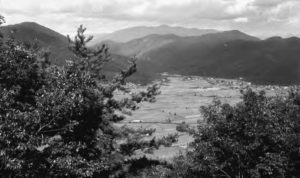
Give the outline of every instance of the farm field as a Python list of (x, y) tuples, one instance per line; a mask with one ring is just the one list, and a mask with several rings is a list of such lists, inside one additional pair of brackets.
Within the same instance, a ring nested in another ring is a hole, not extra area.
[[(132, 128), (156, 128), (154, 135), (157, 138), (165, 136), (171, 133), (176, 133), (176, 125), (184, 121), (192, 127), (196, 127), (198, 122), (204, 121), (199, 110), (200, 106), (204, 106), (209, 104), (216, 98), (222, 101), (233, 105), (239, 102), (241, 98), (240, 90), (250, 85), (253, 89), (258, 91), (263, 89), (267, 91), (267, 95), (273, 95), (277, 93), (278, 88), (272, 88), (264, 86), (255, 86), (240, 80), (216, 79), (191, 76), (193, 77), (185, 77), (177, 75), (168, 75), (163, 81), (160, 88), (161, 94), (157, 96), (155, 103), (149, 103), (145, 102), (140, 104), (140, 109), (132, 113), (132, 115), (127, 117), (123, 122), (118, 124), (119, 126), (126, 125)], [(158, 150), (155, 150), (153, 154), (148, 156), (168, 160), (181, 151), (184, 151), (186, 147), (193, 139), (189, 134), (180, 132), (178, 142), (167, 148), (163, 147)], [(142, 87), (136, 89), (141, 89)]]

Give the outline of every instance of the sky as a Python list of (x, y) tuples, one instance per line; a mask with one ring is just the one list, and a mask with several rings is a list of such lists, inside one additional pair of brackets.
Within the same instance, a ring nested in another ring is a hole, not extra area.
[(33, 21), (50, 28), (63, 34), (72, 34), (81, 23), (88, 29), (88, 33), (94, 34), (107, 33), (121, 29), (134, 26), (155, 26), (164, 24), (172, 26), (194, 27), (202, 29), (233, 30), (239, 30), (249, 34), (261, 37), (266, 37), (278, 35), (285, 37), (295, 35), (300, 35), (300, 0), (0, 0), (0, 14), (5, 17), (6, 24), (13, 24), (28, 21)]

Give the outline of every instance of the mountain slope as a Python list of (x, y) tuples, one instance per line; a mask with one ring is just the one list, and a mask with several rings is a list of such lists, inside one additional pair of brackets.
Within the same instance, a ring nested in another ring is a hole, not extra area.
[(5, 38), (9, 37), (13, 31), (13, 35), (16, 40), (22, 42), (31, 42), (36, 41), (42, 47), (50, 50), (51, 54), (50, 58), (52, 63), (59, 65), (61, 65), (65, 64), (65, 59), (67, 59), (73, 56), (73, 55), (70, 50), (69, 52), (68, 45), (68, 41), (66, 37), (50, 29), (36, 23), (32, 22), (23, 22), (23, 23), (12, 25), (5, 26), (1, 27), (1, 31), (3, 32)]
[[(65, 65), (65, 60), (75, 56), (73, 54), (68, 48), (68, 41), (66, 37), (48, 28), (33, 22), (26, 22), (18, 24), (5, 26), (0, 27), (0, 29), (3, 34), (6, 40), (10, 35), (13, 30), (13, 35), (16, 41), (27, 43), (27, 42), (32, 43), (30, 42), (36, 41), (43, 48), (48, 48), (51, 52), (50, 61), (51, 59), (52, 64), (61, 65)], [(111, 54), (111, 61), (106, 64), (104, 69), (104, 73), (107, 74), (108, 78), (111, 78), (123, 69), (127, 67), (130, 64), (127, 62), (128, 58), (117, 54)], [(148, 75), (147, 72), (141, 71), (139, 70), (135, 75), (131, 77), (131, 81), (137, 81), (141, 83), (149, 82), (154, 79), (155, 74)]]
[(200, 36), (206, 34), (213, 33), (217, 33), (218, 31), (210, 29), (201, 29), (191, 28), (177, 27), (173, 27), (165, 25), (160, 25), (162, 26), (151, 27), (141, 26), (128, 28), (121, 30), (108, 34), (103, 35), (95, 36), (94, 41), (89, 45), (95, 45), (98, 43), (109, 40), (117, 42), (128, 42), (132, 40), (144, 37), (153, 34), (162, 35), (169, 34), (173, 34), (179, 36)]
[(150, 51), (157, 49), (174, 42), (180, 39), (181, 37), (172, 34), (162, 35), (153, 34), (137, 39), (135, 39), (125, 43), (119, 43), (112, 41), (105, 41), (101, 43), (96, 45), (96, 47), (105, 44), (110, 48), (110, 52), (116, 54), (125, 56), (130, 57), (136, 57), (142, 59), (144, 58), (144, 54)]
[(159, 49), (172, 44), (172, 43), (184, 45), (181, 48), (188, 45), (192, 45), (195, 43), (202, 43), (206, 45), (213, 43), (228, 41), (232, 40), (241, 39), (252, 41), (253, 40), (259, 40), (258, 38), (247, 35), (238, 31), (230, 31), (226, 32), (211, 34), (207, 34), (202, 36), (182, 37), (172, 34), (161, 35), (155, 34), (149, 35), (141, 38), (135, 39), (125, 43), (119, 43), (112, 41), (105, 41), (95, 46), (100, 46), (104, 44), (108, 45), (112, 53), (113, 53), (129, 57), (135, 56), (141, 59), (148, 59), (144, 54), (148, 53), (153, 50)]
[[(186, 38), (150, 52), (144, 55), (151, 59), (151, 63), (144, 60), (141, 65), (148, 66), (152, 65), (153, 71), (157, 73), (162, 72), (167, 72), (188, 75), (196, 75), (229, 78), (235, 78), (242, 77), (252, 82), (266, 84), (280, 84), (284, 85), (295, 84), (300, 84), (300, 39), (295, 37), (284, 39), (276, 37), (265, 40), (255, 40), (243, 35), (239, 32), (234, 31), (225, 33), (209, 35), (203, 37), (188, 39)], [(228, 37), (240, 34), (236, 39)]]

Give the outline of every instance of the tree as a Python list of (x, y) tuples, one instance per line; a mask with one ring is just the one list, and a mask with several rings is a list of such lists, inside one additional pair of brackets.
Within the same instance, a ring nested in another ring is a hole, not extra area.
[[(124, 116), (119, 114), (123, 109), (135, 110), (139, 102), (146, 101), (153, 102), (158, 92), (158, 86), (154, 85), (142, 92), (133, 94), (122, 100), (117, 100), (114, 96), (115, 91), (121, 91), (128, 94), (131, 90), (126, 87), (126, 78), (136, 71), (135, 61), (131, 61), (131, 65), (112, 80), (108, 80), (102, 72), (103, 64), (110, 60), (106, 45), (99, 49), (90, 49), (85, 46), (92, 38), (84, 35), (86, 29), (80, 26), (73, 41), (69, 37), (70, 47), (76, 57), (65, 66), (61, 67), (48, 65), (47, 54), (43, 54), (30, 46), (18, 43), (11, 39), (0, 45), (0, 130), (0, 175), (4, 176), (29, 177), (119, 177), (129, 173), (131, 165), (138, 160), (130, 158), (138, 150), (150, 150), (156, 148), (163, 142), (154, 138), (149, 141), (142, 140), (144, 134), (153, 131), (142, 131), (130, 132), (126, 129), (114, 127), (114, 123), (123, 120)], [(151, 165), (151, 161), (145, 167)]]
[(176, 158), (173, 169), (170, 174), (174, 177), (236, 177), (240, 178), (245, 177), (300, 177), (300, 171), (300, 106), (296, 99), (299, 98), (299, 90), (294, 90), (290, 92), (288, 96), (266, 97), (265, 92), (256, 93), (249, 89), (243, 93), (243, 101), (235, 106), (232, 106), (216, 101), (211, 105), (202, 107), (202, 112), (206, 121), (206, 125), (199, 125), (197, 130), (194, 131), (193, 135), (195, 139), (192, 143), (186, 155), (182, 155)]
[[(0, 26), (4, 23), (5, 23), (4, 17), (0, 15)], [(0, 31), (0, 38), (3, 38), (3, 35)]]
[(188, 124), (184, 121), (182, 122), (176, 126), (176, 130), (179, 132), (189, 132), (190, 128)]

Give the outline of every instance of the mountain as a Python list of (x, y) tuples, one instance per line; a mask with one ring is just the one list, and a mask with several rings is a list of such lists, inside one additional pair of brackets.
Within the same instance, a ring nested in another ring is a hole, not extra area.
[(144, 58), (143, 54), (144, 54), (152, 50), (158, 49), (164, 46), (174, 42), (182, 37), (177, 36), (173, 34), (160, 35), (156, 34), (152, 34), (138, 39), (135, 39), (125, 43), (119, 43), (112, 41), (105, 41), (99, 44), (95, 45), (95, 47), (101, 46), (104, 44), (108, 46), (110, 50), (110, 52), (115, 54), (122, 55), (128, 57), (136, 57), (142, 59)]
[(133, 57), (133, 56), (137, 57), (141, 59), (148, 59), (144, 54), (148, 53), (153, 50), (159, 49), (169, 45), (173, 43), (184, 44), (185, 47), (189, 43), (199, 43), (199, 42), (207, 44), (214, 42), (216, 43), (225, 41), (241, 39), (248, 40), (259, 40), (258, 38), (247, 35), (238, 31), (231, 31), (229, 32), (224, 32), (220, 33), (208, 34), (202, 36), (182, 37), (172, 34), (167, 34), (163, 35), (153, 34), (137, 39), (132, 40), (128, 42), (122, 43), (111, 41), (105, 41), (100, 43), (94, 46), (101, 46), (105, 43), (109, 48), (112, 53), (121, 55), (129, 57)]
[(173, 34), (179, 36), (200, 36), (206, 34), (213, 33), (217, 33), (218, 31), (210, 29), (201, 29), (191, 28), (177, 27), (173, 27), (165, 25), (161, 25), (161, 26), (148, 27), (144, 26), (133, 27), (120, 30), (117, 31), (109, 34), (104, 34), (96, 35), (93, 42), (90, 45), (92, 46), (97, 44), (98, 43), (109, 40), (117, 42), (128, 42), (132, 40), (144, 37), (153, 34), (162, 35), (169, 34)]
[[(131, 57), (136, 56), (140, 59), (137, 61), (138, 71), (135, 75), (131, 77), (131, 81), (137, 81), (141, 83), (147, 83), (159, 77), (159, 73), (166, 72), (177, 74), (206, 76), (228, 78), (238, 78), (242, 77), (249, 81), (262, 84), (278, 84), (283, 85), (300, 84), (300, 39), (295, 37), (288, 38), (274, 37), (265, 40), (261, 40), (236, 30), (230, 31), (206, 34), (201, 36), (182, 36), (179, 34), (150, 34), (137, 39), (137, 35), (132, 41), (124, 42), (105, 41), (111, 49), (112, 59), (110, 63), (106, 64), (105, 72), (110, 77), (114, 75), (128, 65), (127, 60)], [(66, 37), (48, 28), (32, 22), (26, 22), (19, 24), (0, 27), (7, 39), (13, 30), (16, 41), (27, 42), (37, 41), (44, 48), (50, 48), (52, 54), (51, 59), (52, 63), (59, 65), (65, 65), (65, 59), (75, 56), (68, 49), (68, 42)], [(165, 26), (160, 28), (169, 28)]]
[[(12, 25), (4, 26), (0, 27), (0, 31), (3, 33), (5, 41), (12, 33), (16, 41), (27, 43), (31, 43), (35, 41), (43, 48), (49, 49), (51, 52), (50, 61), (51, 59), (52, 64), (61, 65), (65, 65), (65, 60), (75, 56), (73, 54), (68, 48), (68, 41), (66, 37), (48, 28), (33, 22), (23, 22), (23, 23)], [(128, 66), (130, 64), (127, 62), (130, 58), (116, 54), (112, 54), (110, 62), (106, 64), (104, 73), (107, 74), (108, 78), (113, 77), (117, 73)], [(157, 74), (151, 74), (151, 75), (146, 72), (139, 70), (135, 75), (131, 77), (131, 81), (136, 81), (140, 83), (147, 83), (153, 81)]]
[(264, 40), (260, 40), (237, 31), (230, 31), (221, 33), (205, 35), (201, 37), (183, 38), (173, 43), (166, 45), (161, 48), (153, 50), (145, 54), (149, 60), (140, 62), (140, 68), (151, 67), (154, 73), (166, 72), (187, 75), (193, 75), (228, 78), (237, 78), (242, 77), (251, 82), (262, 84), (277, 84), (281, 85), (300, 84), (300, 39), (295, 37), (283, 39), (279, 37), (275, 37)]
[(26, 43), (35, 41), (42, 47), (51, 51), (51, 57), (50, 55), (51, 62), (58, 65), (62, 65), (65, 64), (65, 59), (67, 59), (73, 56), (72, 52), (68, 50), (68, 41), (66, 37), (48, 28), (38, 24), (34, 22), (23, 22), (23, 23), (12, 25), (4, 26), (0, 28), (0, 29), (4, 35), (4, 38), (7, 39), (7, 37), (11, 36), (12, 32), (15, 39), (17, 41)]
[[(130, 58), (123, 56), (115, 54), (112, 54), (111, 60), (105, 64), (103, 68), (105, 74), (108, 79), (111, 79), (117, 74), (121, 71), (129, 67), (130, 63), (129, 62)], [(131, 76), (127, 79), (128, 81), (145, 85), (150, 83), (155, 80), (160, 78), (161, 77), (159, 73), (157, 73), (153, 72), (151, 67), (147, 67), (138, 63), (137, 66), (137, 71)]]

